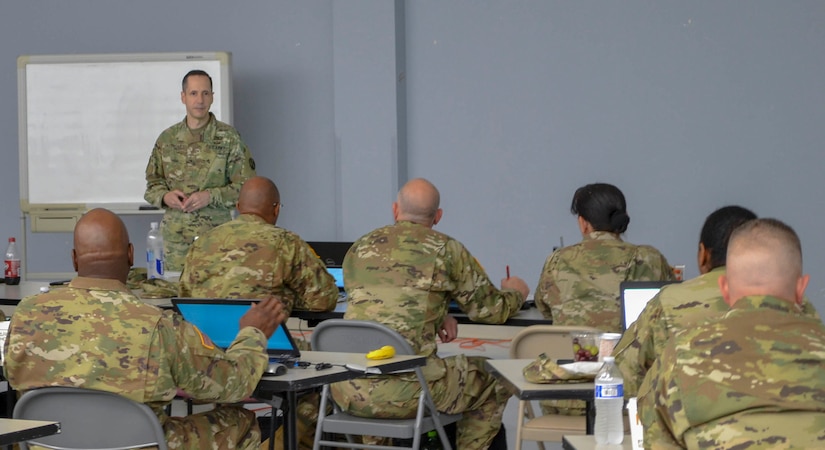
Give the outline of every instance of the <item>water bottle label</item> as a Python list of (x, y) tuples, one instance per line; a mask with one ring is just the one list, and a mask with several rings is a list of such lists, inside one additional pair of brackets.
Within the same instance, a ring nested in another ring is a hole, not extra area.
[(155, 269), (156, 275), (161, 276), (165, 275), (164, 274), (164, 261), (161, 259), (155, 259)]
[(623, 398), (623, 384), (615, 384), (613, 385), (597, 385), (595, 389), (595, 398), (599, 399), (610, 398)]

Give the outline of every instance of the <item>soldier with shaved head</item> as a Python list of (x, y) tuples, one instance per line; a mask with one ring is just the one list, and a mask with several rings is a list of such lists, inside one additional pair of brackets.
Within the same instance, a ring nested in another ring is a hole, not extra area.
[(804, 315), (802, 307), (804, 292), (809, 280), (809, 275), (803, 275), (801, 246), (795, 231), (776, 219), (757, 219), (746, 223), (732, 233), (728, 247), (726, 273), (718, 279), (721, 293), (730, 310), (723, 317), (697, 325), (671, 338), (642, 383), (639, 401), (646, 448), (714, 448), (721, 449), (822, 448), (825, 437), (825, 326), (816, 318)]
[[(76, 387), (111, 392), (148, 405), (158, 416), (171, 449), (255, 449), (259, 447), (261, 434), (254, 412), (226, 404), (239, 402), (251, 395), (268, 364), (265, 343), (285, 317), (283, 306), (279, 300), (270, 297), (255, 305), (240, 319), (240, 332), (227, 351), (216, 348), (206, 336), (179, 315), (144, 303), (133, 294), (125, 284), (133, 259), (133, 249), (123, 222), (114, 214), (104, 209), (95, 209), (84, 215), (75, 226), (72, 258), (77, 275), (67, 286), (22, 299), (13, 315), (6, 344), (4, 372), (11, 386), (21, 391), (51, 386)], [(198, 401), (219, 403), (214, 410), (186, 417), (168, 417), (164, 409), (181, 389)]]
[[(464, 413), (458, 424), (457, 449), (487, 449), (499, 430), (505, 405), (511, 394), (484, 368), (484, 358), (462, 355), (439, 359), (437, 353), (437, 336), (445, 343), (454, 338), (457, 331), (455, 320), (447, 316), (448, 304), (453, 299), (472, 320), (500, 324), (519, 311), (529, 289), (522, 279), (514, 276), (501, 281), (502, 289), (498, 289), (465, 247), (456, 240), (431, 228), (442, 219), (439, 192), (431, 182), (419, 178), (410, 181), (402, 187), (392, 207), (395, 223), (372, 231), (354, 243), (344, 259), (344, 279), (349, 301), (345, 318), (377, 321), (394, 329), (404, 336), (418, 354), (429, 358), (423, 370), (437, 408), (446, 413)], [(347, 412), (364, 417), (403, 418), (414, 417), (420, 390), (420, 383), (406, 375), (392, 375), (337, 383), (331, 388), (337, 403)]]

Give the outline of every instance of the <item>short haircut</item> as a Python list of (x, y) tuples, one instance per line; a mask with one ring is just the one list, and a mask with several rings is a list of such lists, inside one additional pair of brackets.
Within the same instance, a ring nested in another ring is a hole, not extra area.
[(210, 90), (214, 89), (213, 88), (213, 82), (211, 77), (208, 73), (203, 70), (197, 69), (189, 71), (183, 78), (182, 81), (182, 91), (186, 92), (186, 87), (187, 81), (190, 76), (206, 76), (209, 80), (210, 86)]
[(606, 231), (620, 234), (626, 231), (630, 218), (626, 210), (626, 202), (623, 193), (615, 186), (605, 183), (595, 183), (586, 185), (576, 190), (571, 205), (571, 212), (582, 217), (593, 226), (595, 231)]
[(740, 206), (732, 205), (719, 208), (707, 217), (700, 234), (700, 242), (711, 255), (711, 269), (726, 265), (728, 243), (732, 232), (739, 226), (746, 222), (757, 218), (756, 214), (749, 210)]
[(736, 228), (731, 234), (728, 251), (728, 257), (738, 252), (756, 251), (762, 249), (773, 253), (771, 261), (778, 271), (795, 276), (800, 276), (802, 272), (802, 251), (799, 237), (791, 227), (777, 219), (769, 218), (763, 218), (749, 221)]

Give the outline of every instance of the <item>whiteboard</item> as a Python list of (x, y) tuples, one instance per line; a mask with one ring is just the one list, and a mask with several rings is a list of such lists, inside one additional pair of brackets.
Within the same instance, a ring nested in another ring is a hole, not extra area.
[(137, 210), (144, 204), (145, 170), (155, 141), (162, 131), (185, 117), (185, 108), (180, 99), (182, 77), (189, 71), (195, 69), (205, 70), (213, 79), (214, 100), (211, 110), (219, 120), (231, 123), (230, 53), (225, 52), (200, 53), (112, 54), (84, 55), (46, 55), (22, 56), (18, 58), (19, 133), (21, 209), (26, 213), (65, 207), (85, 209), (100, 206), (122, 211)]

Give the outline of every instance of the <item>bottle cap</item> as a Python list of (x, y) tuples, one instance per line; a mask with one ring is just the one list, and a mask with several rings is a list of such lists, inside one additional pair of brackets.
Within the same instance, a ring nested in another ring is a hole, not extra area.
[(615, 359), (615, 357), (611, 356), (605, 356), (603, 360), (604, 362), (608, 362), (613, 363)]
[(10, 237), (8, 240), (8, 242), (16, 242), (16, 238), (14, 237)]
[(157, 229), (158, 227), (158, 222), (151, 222), (150, 224), (150, 228), (153, 229)]

